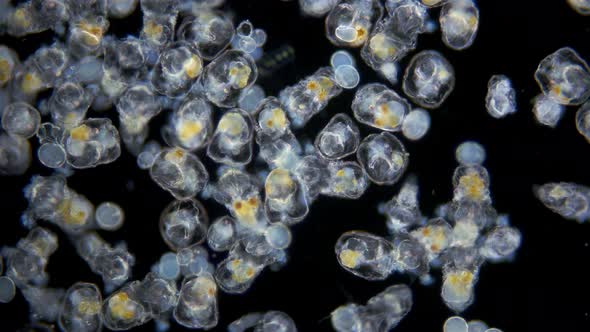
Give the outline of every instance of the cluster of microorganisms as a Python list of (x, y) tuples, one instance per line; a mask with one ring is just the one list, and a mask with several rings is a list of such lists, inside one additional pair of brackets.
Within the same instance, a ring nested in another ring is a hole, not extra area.
[[(302, 14), (325, 19), (325, 36), (334, 46), (359, 50), (359, 57), (388, 83), (363, 83), (353, 53), (342, 49), (333, 53), (329, 63), (270, 97), (258, 83), (259, 73), (268, 75), (264, 58), (267, 33), (247, 20), (235, 24), (231, 12), (221, 10), (224, 0), (27, 0), (16, 5), (0, 0), (0, 33), (18, 38), (52, 29), (56, 42), (39, 48), (23, 61), (13, 49), (0, 44), (0, 175), (23, 175), (35, 156), (42, 165), (55, 172), (48, 176), (34, 175), (23, 192), (29, 204), (20, 221), (30, 232), (14, 246), (0, 249), (0, 303), (10, 302), (18, 289), (29, 304), (32, 323), (50, 322), (67, 331), (127, 330), (154, 320), (160, 331), (166, 331), (173, 322), (188, 328), (209, 329), (219, 325), (218, 293), (240, 294), (246, 292), (264, 270), (278, 270), (288, 262), (293, 226), (303, 221), (319, 195), (358, 200), (371, 185), (394, 185), (403, 179), (411, 158), (397, 132), (409, 142), (422, 139), (431, 128), (430, 110), (439, 108), (454, 90), (456, 77), (452, 63), (438, 50), (417, 50), (419, 35), (440, 30), (443, 43), (454, 52), (471, 47), (477, 34), (480, 16), (475, 0), (298, 0)], [(463, 312), (475, 299), (475, 286), (483, 263), (511, 261), (521, 243), (521, 233), (492, 206), (485, 148), (472, 140), (457, 146), (452, 200), (438, 207), (432, 218), (421, 214), (416, 177), (406, 177), (398, 194), (380, 206), (390, 235), (380, 236), (361, 231), (344, 232), (335, 245), (336, 259), (343, 269), (366, 280), (384, 280), (395, 274), (409, 274), (424, 283), (436, 282), (431, 270), (442, 270), (441, 299), (452, 311)], [(116, 161), (123, 152), (134, 156), (139, 169), (148, 171), (151, 179), (173, 199), (160, 214), (157, 228), (170, 251), (163, 253), (142, 280), (132, 280), (135, 258), (124, 242), (108, 243), (99, 233), (118, 231), (125, 221), (125, 211), (115, 202), (92, 202), (66, 184), (68, 175)], [(577, 129), (590, 142), (590, 68), (572, 48), (564, 47), (543, 59), (534, 75), (542, 91), (534, 100), (533, 113), (539, 123), (553, 127), (558, 123), (566, 106), (580, 106), (576, 118)], [(348, 303), (329, 314), (335, 331), (390, 331), (404, 318), (413, 305), (412, 289), (402, 284), (390, 286), (363, 305)], [(59, 228), (91, 271), (102, 278), (104, 287), (81, 281), (66, 290), (48, 287), (49, 276), (45, 271), (49, 258), (58, 248), (58, 235), (43, 226), (46, 222)], [(590, 219), (590, 189), (573, 183), (549, 183), (534, 189), (541, 203), (564, 217), (582, 222)], [(509, 77), (495, 74), (488, 83), (485, 106), (491, 117), (502, 118), (516, 111), (516, 92)], [(284, 312), (249, 313), (230, 324), (227, 331), (297, 331), (294, 321)], [(350, 112), (335, 113), (310, 143), (297, 137), (308, 123), (345, 90), (355, 90)], [(140, 33), (120, 38), (108, 32), (110, 19), (124, 19), (139, 9), (142, 15)], [(484, 323), (451, 316), (444, 324), (444, 332), (500, 332)], [(226, 208), (227, 214), (210, 221), (205, 204), (198, 200), (213, 200)], [(150, 121), (161, 113), (167, 113), (160, 131), (161, 140), (150, 139)], [(567, 1), (579, 14), (590, 15), (589, 1)], [(36, 137), (39, 147), (33, 152), (29, 140)], [(216, 265), (209, 252), (224, 256)], [(401, 60), (413, 54), (402, 72)], [(359, 125), (373, 132), (362, 137)], [(206, 169), (205, 157), (218, 168)], [(439, 12), (438, 23), (430, 16)], [(390, 86), (400, 84), (399, 92)]]
[[(434, 218), (425, 217), (420, 211), (418, 195), (419, 187), (415, 178), (409, 176), (397, 195), (380, 207), (381, 211), (387, 218), (386, 222), (390, 235), (384, 237), (361, 231), (353, 231), (342, 234), (335, 246), (335, 253), (341, 266), (352, 274), (367, 280), (385, 280), (393, 274), (402, 273), (418, 277), (423, 283), (430, 283), (434, 280), (430, 273), (431, 269), (442, 269), (441, 297), (446, 305), (453, 311), (462, 312), (473, 303), (475, 285), (482, 265), (486, 262), (501, 262), (511, 260), (521, 243), (521, 233), (510, 225), (507, 216), (498, 214), (492, 204), (489, 175), (482, 164), (485, 159), (485, 150), (478, 143), (466, 142), (457, 147), (456, 155), (459, 165), (455, 170), (453, 177), (454, 192), (452, 201), (438, 207)], [(363, 325), (363, 318), (349, 313), (348, 320)], [(333, 320), (333, 326), (338, 326), (339, 322)], [(340, 331), (350, 331), (355, 329), (344, 329)]]

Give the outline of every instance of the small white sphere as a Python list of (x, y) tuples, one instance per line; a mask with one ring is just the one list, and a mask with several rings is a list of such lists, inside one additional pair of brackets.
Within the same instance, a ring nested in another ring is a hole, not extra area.
[(359, 73), (358, 73), (357, 69), (350, 65), (342, 65), (337, 67), (335, 71), (335, 80), (337, 84), (343, 88), (348, 89), (352, 89), (356, 87), (359, 83), (360, 79)]
[(124, 217), (124, 213), (120, 206), (115, 203), (111, 202), (104, 202), (99, 205), (96, 209), (95, 214), (95, 218), (97, 223), (100, 228), (104, 230), (113, 231), (119, 229), (123, 225)]
[(411, 140), (418, 140), (422, 138), (428, 131), (430, 127), (431, 121), (430, 115), (427, 111), (420, 109), (415, 109), (407, 114), (403, 121), (402, 126), (402, 132), (405, 137)]
[(281, 223), (274, 223), (268, 227), (265, 231), (265, 236), (267, 241), (273, 248), (278, 249), (285, 249), (290, 245), (291, 241), (291, 233), (288, 227)]

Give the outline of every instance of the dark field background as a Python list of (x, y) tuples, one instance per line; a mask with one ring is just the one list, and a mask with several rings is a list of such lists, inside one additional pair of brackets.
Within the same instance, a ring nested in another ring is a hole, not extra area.
[[(455, 67), (457, 83), (454, 92), (440, 109), (432, 111), (432, 130), (419, 142), (404, 141), (411, 156), (408, 172), (419, 176), (421, 209), (425, 215), (431, 215), (435, 206), (452, 198), (451, 176), (455, 167), (454, 150), (464, 140), (477, 140), (487, 148), (488, 159), (485, 164), (491, 176), (492, 197), (498, 212), (510, 214), (511, 221), (523, 233), (523, 243), (514, 262), (483, 266), (476, 289), (476, 302), (462, 315), (467, 319), (480, 319), (507, 332), (528, 331), (590, 331), (590, 225), (565, 220), (545, 209), (532, 195), (532, 185), (553, 181), (572, 181), (590, 186), (590, 146), (575, 129), (575, 108), (569, 108), (556, 129), (536, 125), (531, 109), (531, 99), (540, 92), (532, 76), (540, 60), (560, 47), (571, 46), (585, 59), (590, 59), (590, 17), (579, 16), (562, 0), (543, 1), (479, 0), (480, 28), (474, 45), (465, 51), (457, 52), (445, 48), (438, 33), (420, 36), (417, 50), (434, 49), (441, 51)], [(331, 331), (329, 315), (336, 307), (350, 301), (362, 303), (388, 286), (397, 283), (410, 283), (414, 293), (414, 307), (394, 331), (441, 331), (444, 320), (453, 314), (440, 300), (440, 272), (435, 272), (436, 283), (428, 288), (404, 276), (396, 275), (383, 282), (369, 282), (353, 276), (339, 267), (333, 252), (334, 243), (343, 232), (356, 229), (385, 234), (384, 218), (377, 213), (377, 204), (397, 193), (399, 186), (380, 187), (373, 185), (361, 199), (353, 201), (322, 197), (314, 204), (307, 219), (293, 228), (293, 243), (289, 251), (290, 263), (278, 272), (265, 271), (244, 295), (219, 294), (220, 322), (215, 331), (224, 331), (227, 324), (250, 311), (283, 310), (294, 319), (300, 331)], [(133, 277), (140, 280), (161, 254), (168, 250), (157, 230), (159, 214), (173, 198), (151, 181), (148, 173), (137, 168), (133, 157), (125, 151), (116, 162), (93, 169), (80, 171), (68, 179), (68, 185), (96, 204), (108, 200), (120, 203), (126, 214), (125, 226), (116, 233), (100, 233), (109, 242), (125, 239), (136, 258)], [(296, 50), (294, 60), (273, 75), (260, 80), (268, 95), (277, 95), (280, 90), (328, 64), (330, 55), (337, 49), (325, 39), (323, 19), (303, 18), (296, 3), (276, 0), (234, 0), (227, 5), (235, 11), (237, 22), (248, 17), (256, 28), (263, 28), (268, 34), (267, 51), (288, 44)], [(0, 206), (0, 245), (14, 245), (26, 232), (19, 224), (19, 216), (27, 205), (21, 191), (33, 174), (52, 174), (35, 160), (26, 176), (0, 178), (1, 197)], [(78, 280), (101, 283), (78, 256), (60, 231), (60, 248), (49, 260), (50, 286), (66, 288)], [(517, 91), (519, 112), (497, 121), (486, 113), (484, 103), (488, 78), (494, 74), (505, 74), (511, 78)], [(299, 135), (313, 138), (334, 113), (349, 113), (354, 91), (346, 91), (332, 101), (323, 113), (315, 117)], [(27, 305), (19, 292), (11, 304), (0, 304), (0, 331), (13, 331), (25, 325), (28, 319)], [(54, 37), (51, 33), (43, 33), (17, 40), (0, 35), (0, 42), (15, 48), (23, 59), (41, 44), (50, 44)], [(112, 21), (109, 31), (121, 36), (138, 31), (142, 16), (138, 12), (124, 20)], [(357, 50), (353, 50), (361, 75), (361, 84), (382, 80), (363, 63)], [(212, 220), (226, 212), (217, 203), (203, 200)], [(166, 116), (161, 114), (152, 125), (152, 137), (159, 136), (158, 127)], [(153, 331), (154, 326), (151, 322), (135, 330)], [(374, 130), (360, 126), (364, 136)], [(173, 325), (172, 331), (181, 330), (181, 326)]]

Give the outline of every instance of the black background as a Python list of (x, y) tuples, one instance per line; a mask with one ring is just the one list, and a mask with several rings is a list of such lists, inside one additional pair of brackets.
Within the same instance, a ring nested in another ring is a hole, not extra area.
[[(440, 32), (419, 37), (418, 50), (432, 48), (441, 51), (455, 67), (457, 84), (453, 93), (440, 109), (432, 111), (432, 129), (420, 142), (404, 142), (411, 155), (409, 171), (419, 177), (421, 209), (425, 215), (431, 215), (435, 206), (452, 198), (451, 176), (455, 167), (454, 148), (464, 140), (477, 140), (487, 148), (488, 158), (485, 164), (490, 173), (492, 197), (499, 212), (510, 214), (512, 222), (523, 234), (523, 243), (514, 262), (483, 266), (476, 289), (476, 302), (462, 315), (467, 319), (480, 319), (505, 331), (590, 331), (590, 227), (563, 219), (544, 208), (532, 195), (532, 185), (553, 181), (570, 181), (590, 185), (588, 153), (590, 146), (575, 128), (575, 108), (568, 108), (557, 128), (553, 129), (536, 124), (531, 109), (531, 99), (540, 92), (532, 76), (540, 60), (560, 47), (571, 46), (585, 58), (590, 60), (590, 18), (578, 15), (562, 0), (542, 1), (480, 0), (480, 30), (473, 46), (461, 53), (447, 49), (440, 40)], [(357, 229), (385, 235), (384, 217), (377, 213), (376, 206), (396, 193), (400, 186), (379, 187), (373, 184), (361, 199), (352, 201), (323, 197), (315, 202), (307, 219), (293, 228), (294, 242), (289, 250), (290, 263), (278, 272), (265, 271), (244, 295), (219, 295), (220, 322), (215, 331), (223, 331), (228, 323), (251, 311), (283, 310), (294, 319), (300, 331), (322, 331), (331, 329), (329, 315), (336, 307), (350, 301), (362, 303), (391, 284), (403, 282), (411, 284), (414, 294), (414, 308), (395, 331), (441, 331), (444, 320), (453, 314), (440, 300), (440, 273), (435, 271), (435, 286), (425, 287), (405, 276), (395, 275), (382, 282), (369, 282), (353, 276), (339, 267), (333, 252), (334, 243), (342, 232)], [(96, 204), (108, 200), (120, 203), (126, 214), (125, 226), (116, 233), (100, 233), (108, 241), (126, 240), (137, 261), (133, 271), (133, 279), (141, 279), (160, 255), (168, 250), (158, 232), (158, 215), (173, 198), (151, 181), (147, 172), (137, 168), (133, 157), (125, 151), (115, 163), (81, 171), (68, 179), (68, 185)], [(323, 19), (304, 18), (299, 13), (297, 3), (274, 0), (235, 0), (228, 4), (236, 12), (236, 21), (247, 18), (268, 33), (267, 51), (288, 43), (295, 49), (295, 60), (270, 77), (259, 80), (269, 95), (277, 95), (280, 90), (329, 63), (329, 57), (336, 48), (325, 39)], [(35, 160), (26, 176), (0, 178), (2, 197), (0, 201), (0, 245), (14, 245), (26, 232), (19, 224), (19, 216), (27, 205), (21, 191), (33, 174), (52, 174)], [(50, 287), (66, 287), (79, 280), (101, 283), (77, 255), (65, 237), (55, 227), (47, 226), (60, 234), (60, 248), (49, 261)], [(512, 79), (518, 95), (518, 112), (500, 121), (490, 117), (484, 107), (487, 82), (492, 74), (505, 74)], [(299, 135), (312, 138), (334, 113), (345, 112), (351, 115), (350, 105), (355, 92), (347, 91), (331, 101), (324, 113), (315, 117)], [(11, 304), (0, 304), (0, 331), (12, 331), (26, 324), (28, 312), (26, 303), (19, 292)], [(42, 44), (50, 44), (55, 36), (47, 32), (17, 40), (1, 35), (0, 41), (16, 49), (23, 59)], [(124, 20), (112, 20), (109, 32), (121, 36), (138, 33), (142, 15), (137, 12)], [(381, 81), (360, 59), (358, 50), (353, 50), (361, 73), (361, 84)], [(225, 213), (219, 205), (211, 201), (204, 201), (212, 219)], [(152, 123), (152, 136), (157, 137), (163, 114)], [(135, 330), (154, 330), (151, 322)], [(361, 125), (363, 135), (373, 131)], [(210, 173), (215, 165), (208, 163)], [(171, 330), (181, 330), (177, 324)], [(437, 9), (431, 15), (438, 17)]]

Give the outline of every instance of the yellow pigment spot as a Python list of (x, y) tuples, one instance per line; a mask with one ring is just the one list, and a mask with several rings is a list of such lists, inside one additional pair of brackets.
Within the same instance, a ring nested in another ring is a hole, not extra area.
[(276, 108), (271, 111), (271, 117), (266, 123), (268, 127), (284, 128), (287, 124), (287, 120), (285, 114), (283, 110), (279, 108)]
[(109, 301), (109, 309), (112, 315), (118, 318), (125, 320), (130, 320), (134, 318), (135, 314), (135, 309), (130, 303), (127, 293), (121, 292), (112, 297)]
[(291, 188), (294, 184), (294, 183), (288, 171), (286, 170), (277, 168), (272, 171), (268, 176), (265, 186), (265, 190), (268, 195), (272, 195), (276, 188), (279, 190), (285, 188)]
[(161, 36), (163, 32), (163, 26), (154, 22), (153, 20), (148, 20), (145, 24), (143, 28), (143, 31), (149, 38), (154, 39), (159, 39)]
[(89, 301), (85, 300), (81, 300), (77, 308), (79, 313), (83, 314), (84, 315), (95, 315), (99, 313), (100, 312), (100, 308), (101, 306), (99, 302), (92, 300)]
[(184, 120), (180, 126), (179, 133), (179, 137), (182, 141), (186, 141), (192, 138), (196, 135), (197, 135), (202, 131), (203, 127), (200, 121)]
[(307, 83), (307, 89), (312, 91), (316, 90), (319, 86), (317, 82), (312, 80)]
[(90, 128), (85, 125), (81, 125), (79, 126), (71, 129), (70, 132), (70, 137), (73, 139), (81, 141), (86, 141), (89, 139), (90, 135)]
[(358, 265), (358, 261), (361, 254), (359, 251), (352, 250), (348, 249), (344, 249), (346, 250), (341, 251), (339, 255), (340, 260), (342, 264), (346, 267), (350, 268), (354, 268)]
[(39, 91), (41, 89), (42, 83), (42, 82), (39, 76), (35, 73), (26, 73), (23, 77), (23, 79), (21, 85), (21, 89), (22, 89), (24, 93), (29, 94), (35, 93)]
[(238, 220), (247, 224), (252, 225), (256, 224), (256, 213), (258, 209), (258, 198), (253, 197), (245, 201), (235, 201), (233, 204), (234, 211)]
[(181, 149), (175, 148), (167, 153), (165, 157), (166, 160), (171, 162), (176, 163), (180, 162), (185, 156), (185, 152)]
[(453, 273), (449, 275), (448, 280), (452, 286), (456, 287), (457, 288), (461, 288), (466, 290), (471, 284), (473, 280), (473, 275), (474, 274), (469, 271), (464, 270), (459, 272)]
[(0, 62), (0, 84), (3, 84), (10, 80), (10, 79), (12, 75), (12, 68), (9, 62), (5, 59), (1, 59)]
[(196, 78), (201, 72), (202, 67), (202, 63), (200, 58), (198, 56), (194, 55), (191, 58), (184, 63), (184, 69), (188, 77), (192, 79)]
[(464, 175), (460, 178), (459, 183), (461, 187), (465, 190), (468, 197), (475, 200), (479, 200), (483, 198), (485, 188), (485, 184), (482, 178), (476, 173), (472, 173), (470, 174)]
[(388, 105), (384, 103), (378, 106), (376, 115), (374, 121), (375, 126), (382, 128), (393, 128), (399, 126), (399, 117), (393, 112), (391, 112)]
[(31, 23), (31, 18), (28, 12), (23, 8), (19, 8), (14, 11), (13, 15), (14, 23), (18, 26), (23, 28), (27, 28), (30, 27)]
[(219, 123), (218, 127), (220, 131), (228, 133), (232, 135), (238, 135), (242, 132), (243, 128), (243, 120), (240, 114), (236, 113), (226, 113), (222, 118)]
[(246, 87), (252, 71), (250, 67), (246, 65), (242, 64), (238, 64), (231, 67), (229, 71), (229, 76), (236, 82), (238, 87), (241, 89)]
[(84, 21), (83, 21), (78, 24), (78, 28), (82, 31), (82, 39), (84, 43), (91, 46), (95, 46), (99, 45), (102, 39), (104, 33), (103, 28), (99, 25), (94, 24)]

